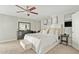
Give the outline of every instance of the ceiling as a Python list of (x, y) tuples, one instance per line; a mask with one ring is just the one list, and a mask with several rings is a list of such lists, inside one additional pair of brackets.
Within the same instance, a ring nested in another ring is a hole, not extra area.
[[(22, 10), (20, 9), (14, 5), (0, 5), (0, 14), (11, 15), (12, 16), (16, 16), (22, 18), (26, 18), (35, 19), (39, 19), (50, 16), (62, 14), (66, 14), (74, 12), (79, 11), (79, 5), (35, 5), (37, 9), (36, 8), (36, 12), (38, 12), (38, 15), (31, 14), (30, 16), (26, 16), (28, 15), (24, 12), (25, 13), (17, 13), (18, 10)], [(20, 5), (23, 6), (24, 8), (24, 5)]]

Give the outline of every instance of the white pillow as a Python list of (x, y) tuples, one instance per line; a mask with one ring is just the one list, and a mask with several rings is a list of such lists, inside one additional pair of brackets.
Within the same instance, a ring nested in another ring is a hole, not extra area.
[(49, 30), (49, 34), (55, 34), (55, 28), (50, 28)]
[(59, 35), (59, 29), (56, 28), (55, 33), (57, 35)]
[(50, 28), (49, 30), (49, 34), (53, 34), (58, 35), (60, 34), (60, 29), (56, 28)]
[(48, 34), (48, 29), (44, 29), (43, 31), (42, 29), (40, 33), (44, 34)]

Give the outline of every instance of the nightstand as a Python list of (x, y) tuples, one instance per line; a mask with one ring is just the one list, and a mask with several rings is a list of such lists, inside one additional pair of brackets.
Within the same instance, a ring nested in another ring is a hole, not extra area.
[[(68, 41), (69, 35), (67, 34), (61, 34), (61, 44), (66, 43), (66, 45), (68, 45)], [(64, 38), (65, 38), (65, 39), (64, 40)]]

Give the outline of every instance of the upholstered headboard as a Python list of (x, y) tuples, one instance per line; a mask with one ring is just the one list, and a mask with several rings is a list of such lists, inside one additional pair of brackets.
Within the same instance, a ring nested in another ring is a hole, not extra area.
[(60, 35), (61, 33), (61, 25), (57, 24), (52, 24), (54, 25), (51, 25), (49, 29), (49, 33), (53, 34), (51, 33), (56, 34)]
[(50, 26), (43, 30), (41, 30), (41, 33), (44, 34), (55, 34), (60, 35), (61, 33), (61, 25), (57, 24), (54, 24)]

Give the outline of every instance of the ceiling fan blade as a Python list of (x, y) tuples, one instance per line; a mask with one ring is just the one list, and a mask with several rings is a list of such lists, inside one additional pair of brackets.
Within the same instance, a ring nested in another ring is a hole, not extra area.
[(24, 12), (26, 11), (17, 11), (17, 13)]
[(33, 7), (29, 9), (31, 11), (37, 8), (35, 7)]
[(37, 14), (37, 15), (39, 14), (35, 12), (31, 12), (29, 13)]
[(22, 9), (23, 10), (28, 11), (22, 7), (18, 5), (15, 5), (18, 7)]

